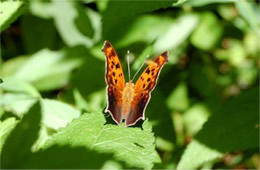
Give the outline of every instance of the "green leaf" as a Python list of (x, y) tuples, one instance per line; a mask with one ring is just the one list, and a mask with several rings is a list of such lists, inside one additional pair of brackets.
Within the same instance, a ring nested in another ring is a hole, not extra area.
[(53, 15), (54, 10), (52, 5), (50, 1), (42, 0), (32, 0), (34, 1), (30, 1), (29, 5), (29, 9), (32, 14), (39, 17), (47, 19), (50, 19)]
[(47, 127), (52, 128), (56, 130), (62, 127), (64, 127), (75, 118), (78, 118), (80, 115), (80, 111), (67, 104), (61, 102), (56, 100), (47, 99), (43, 99), (41, 100), (42, 114), (42, 121)]
[(129, 127), (127, 128), (122, 125), (120, 126), (108, 124), (104, 125), (105, 121), (103, 113), (99, 113), (83, 114), (80, 118), (76, 119), (65, 128), (62, 129), (49, 140), (44, 148), (48, 148), (56, 144), (63, 146), (68, 144), (74, 147), (78, 147), (83, 146), (89, 149), (103, 153), (113, 153), (115, 159), (126, 162), (130, 167), (148, 168), (148, 169), (152, 168), (153, 164), (158, 158), (155, 150), (153, 133), (151, 131), (151, 126), (146, 120), (143, 124), (142, 129), (140, 128)]
[(18, 1), (0, 1), (0, 31), (3, 31), (5, 29), (13, 22), (24, 12), (26, 8), (26, 4), (25, 2), (21, 0), (16, 0)]
[(29, 83), (25, 81), (12, 77), (5, 77), (4, 80), (5, 80), (3, 84), (0, 87), (1, 90), (8, 92), (22, 93), (32, 97), (40, 97), (40, 93)]
[(238, 0), (188, 0), (183, 4), (186, 5), (190, 5), (194, 7), (198, 7), (208, 5), (215, 3), (228, 3), (235, 2)]
[(41, 112), (41, 108), (39, 103), (36, 103), (36, 104), (32, 106), (25, 116), (23, 118), (17, 125), (8, 137), (3, 147), (1, 157), (1, 168), (10, 168), (14, 169), (16, 168), (20, 168), (23, 163), (27, 160), (31, 153), (31, 148), (34, 142), (37, 138), (39, 129), (40, 129)]
[(73, 95), (75, 102), (75, 103), (78, 109), (79, 108), (81, 110), (89, 111), (88, 103), (87, 102), (83, 97), (80, 92), (76, 89), (73, 90)]
[(235, 2), (236, 7), (238, 10), (241, 16), (248, 22), (250, 26), (257, 35), (259, 39), (260, 37), (260, 30), (259, 32), (260, 27), (259, 12), (260, 8), (258, 4), (257, 6), (252, 0), (252, 2), (244, 0), (240, 0)]
[(233, 152), (241, 150), (252, 149), (257, 149), (259, 146), (259, 123), (258, 100), (259, 88), (258, 87), (249, 90), (245, 92), (233, 99), (222, 105), (219, 109), (215, 110), (213, 115), (205, 124), (202, 129), (195, 138), (188, 146), (183, 155), (177, 169), (189, 169), (196, 168), (204, 162), (208, 161), (213, 160), (222, 156), (228, 152)]
[[(145, 15), (140, 15), (142, 16), (138, 16), (116, 17), (104, 17), (103, 20), (103, 36), (108, 40), (114, 44), (116, 43), (115, 47), (116, 46), (127, 46), (133, 43), (140, 42), (149, 42), (153, 41), (157, 38), (162, 34), (174, 23), (174, 19), (171, 18), (167, 16)], [(120, 25), (120, 27), (117, 26)]]
[(177, 86), (169, 96), (166, 102), (167, 102), (168, 107), (173, 110), (183, 111), (187, 109), (189, 106), (188, 90), (187, 87), (186, 83), (182, 82)]
[(2, 147), (7, 137), (15, 126), (17, 122), (15, 118), (13, 117), (11, 117), (4, 120), (5, 121), (0, 121), (0, 153), (2, 149)]
[(63, 146), (55, 145), (43, 151), (33, 152), (31, 151), (34, 143), (38, 135), (39, 130), (40, 126), (40, 118), (41, 108), (39, 102), (33, 106), (18, 124), (8, 137), (3, 148), (1, 156), (1, 168), (23, 169), (32, 168), (36, 169), (47, 168), (98, 168), (102, 167), (103, 163), (108, 160), (111, 159), (112, 155), (106, 154), (100, 154), (93, 151), (89, 151), (84, 147), (73, 147), (70, 145)]
[(209, 12), (208, 12), (201, 14), (200, 21), (200, 22), (197, 28), (193, 33), (191, 37), (191, 43), (196, 47), (203, 50), (209, 50), (213, 48), (219, 40), (221, 38), (223, 30), (223, 27), (214, 14)]
[[(97, 15), (91, 15), (94, 13), (89, 9), (88, 8), (84, 9), (77, 1), (72, 1), (66, 0), (62, 1), (58, 0), (53, 0), (52, 5), (55, 10), (53, 14), (54, 20), (57, 28), (59, 32), (65, 43), (69, 46), (83, 45), (88, 48), (92, 46), (97, 39), (95, 33), (98, 33), (99, 31), (94, 32), (94, 29), (92, 21), (96, 24), (100, 19), (97, 13)], [(91, 17), (94, 17), (94, 20), (91, 20), (90, 16)]]
[[(74, 108), (69, 105), (56, 100), (46, 99), (41, 99), (42, 115), (42, 123), (49, 128), (56, 130), (62, 127), (64, 127), (75, 118), (79, 117), (80, 115), (80, 111)], [(21, 116), (25, 114), (31, 106), (35, 103), (37, 99), (27, 95), (21, 94), (8, 93), (2, 95), (2, 99), (0, 103), (3, 108), (7, 111), (10, 111), (19, 116)]]
[(188, 146), (183, 154), (179, 163), (177, 166), (177, 170), (188, 169), (195, 169), (204, 163), (219, 158), (221, 158), (224, 154), (217, 150), (213, 148), (208, 147), (202, 143), (196, 140), (193, 140)]
[(202, 127), (202, 126), (207, 120), (210, 115), (210, 111), (209, 110), (205, 105), (206, 104), (199, 103), (197, 103), (193, 105), (184, 113), (183, 118), (185, 128), (187, 135), (194, 136)]
[(4, 93), (6, 94), (1, 94), (1, 99), (0, 104), (1, 108), (2, 108), (6, 111), (11, 112), (18, 116), (21, 116), (27, 112), (30, 107), (34, 104), (37, 98), (25, 94), (19, 93)]
[(27, 60), (25, 64), (16, 72), (15, 77), (20, 79), (25, 80), (33, 84), (37, 89), (42, 90), (49, 90), (58, 88), (66, 84), (69, 78), (70, 74), (72, 70), (80, 65), (82, 61), (82, 57), (83, 57), (85, 53), (82, 53), (83, 48), (76, 48), (72, 49), (59, 51), (51, 51), (47, 49), (44, 49), (38, 52), (31, 56), (29, 60)]
[(172, 0), (164, 1), (166, 0), (158, 1), (154, 1), (145, 0), (141, 1), (109, 1), (109, 2), (105, 11), (104, 14), (105, 17), (115, 16), (119, 17), (128, 16), (134, 15), (146, 12), (149, 12), (160, 9), (161, 8), (165, 8), (170, 7), (173, 3), (177, 1), (178, 0)]
[[(154, 48), (156, 53), (160, 53), (163, 51), (175, 51), (188, 37), (196, 27), (199, 21), (199, 19), (197, 15), (193, 14), (186, 14), (182, 16), (181, 16), (173, 23), (167, 28), (167, 31), (162, 33), (158, 38), (154, 45)], [(173, 40), (174, 38), (174, 42)]]
[(3, 65), (1, 62), (1, 68), (0, 72), (3, 77), (12, 76), (28, 59), (28, 57), (24, 56), (19, 56), (12, 58), (4, 62)]

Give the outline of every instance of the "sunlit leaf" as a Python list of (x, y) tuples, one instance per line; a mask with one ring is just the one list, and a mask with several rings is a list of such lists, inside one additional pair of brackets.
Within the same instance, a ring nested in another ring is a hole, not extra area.
[(27, 5), (25, 1), (21, 0), (16, 0), (18, 1), (0, 1), (0, 31), (3, 31), (5, 29), (21, 15), (25, 10)]
[(76, 48), (73, 50), (51, 51), (47, 49), (44, 49), (38, 52), (31, 56), (29, 60), (27, 60), (25, 64), (18, 70), (15, 76), (20, 79), (25, 80), (33, 84), (37, 89), (42, 90), (48, 90), (57, 88), (62, 86), (66, 84), (69, 78), (70, 74), (72, 70), (80, 65), (82, 61), (82, 58), (84, 54), (80, 53), (80, 49)]
[(76, 147), (83, 146), (90, 149), (100, 152), (105, 153), (112, 153), (115, 159), (123, 161), (127, 163), (131, 167), (148, 168), (152, 167), (157, 158), (154, 143), (154, 137), (152, 131), (151, 126), (146, 120), (143, 124), (142, 129), (137, 127), (133, 127), (127, 128), (122, 125), (120, 126), (108, 124), (104, 125), (105, 121), (104, 117), (102, 113), (93, 113), (91, 114), (83, 114), (80, 118), (75, 120), (66, 127), (66, 128), (59, 130), (57, 134), (50, 140), (44, 148), (48, 148), (55, 144), (64, 145), (70, 144), (72, 146)]

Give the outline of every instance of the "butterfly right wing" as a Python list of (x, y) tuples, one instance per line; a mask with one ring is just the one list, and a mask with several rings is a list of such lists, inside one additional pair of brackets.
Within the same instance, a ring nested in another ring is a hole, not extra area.
[(144, 119), (144, 115), (146, 107), (149, 102), (151, 95), (151, 93), (155, 87), (161, 70), (168, 60), (168, 52), (164, 52), (153, 60), (149, 62), (149, 64), (140, 77), (137, 81), (134, 88), (135, 94), (135, 96), (132, 102), (131, 107), (131, 111), (126, 121), (126, 125), (129, 126), (133, 125), (140, 119)]
[(102, 50), (105, 54), (106, 58), (106, 72), (105, 76), (107, 87), (107, 106), (105, 111), (110, 113), (114, 121), (118, 124), (120, 124), (122, 120), (121, 110), (122, 102), (123, 102), (122, 95), (125, 85), (125, 80), (122, 67), (117, 54), (116, 53), (113, 47), (110, 42), (106, 41), (105, 42)]

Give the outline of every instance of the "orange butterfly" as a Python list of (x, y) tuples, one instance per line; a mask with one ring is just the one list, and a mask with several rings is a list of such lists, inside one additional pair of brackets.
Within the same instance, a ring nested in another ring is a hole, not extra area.
[(131, 80), (125, 84), (125, 80), (123, 72), (118, 56), (110, 42), (105, 41), (104, 45), (102, 49), (106, 56), (106, 72), (105, 77), (107, 85), (107, 106), (104, 112), (109, 112), (114, 120), (117, 124), (121, 124), (124, 119), (125, 121), (125, 125), (130, 126), (134, 125), (140, 118), (144, 120), (145, 116), (144, 113), (151, 96), (151, 93), (155, 87), (159, 74), (161, 70), (164, 65), (168, 60), (168, 52), (164, 52), (152, 61), (148, 61), (149, 64), (135, 84)]

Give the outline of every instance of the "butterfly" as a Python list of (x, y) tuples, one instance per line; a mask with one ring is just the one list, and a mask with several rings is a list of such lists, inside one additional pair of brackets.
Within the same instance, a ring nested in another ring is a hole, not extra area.
[(168, 60), (168, 51), (164, 52), (153, 60), (148, 62), (148, 66), (147, 67), (140, 76), (135, 85), (132, 80), (126, 83), (125, 80), (123, 71), (118, 55), (109, 41), (105, 41), (104, 45), (102, 49), (106, 57), (106, 69), (105, 78), (107, 86), (106, 90), (107, 92), (107, 106), (104, 112), (109, 112), (115, 122), (120, 125), (124, 119), (125, 126), (130, 126), (135, 125), (137, 121), (141, 119), (144, 120), (145, 118), (145, 111), (151, 97), (151, 93), (156, 86), (157, 80), (161, 70), (165, 64)]

